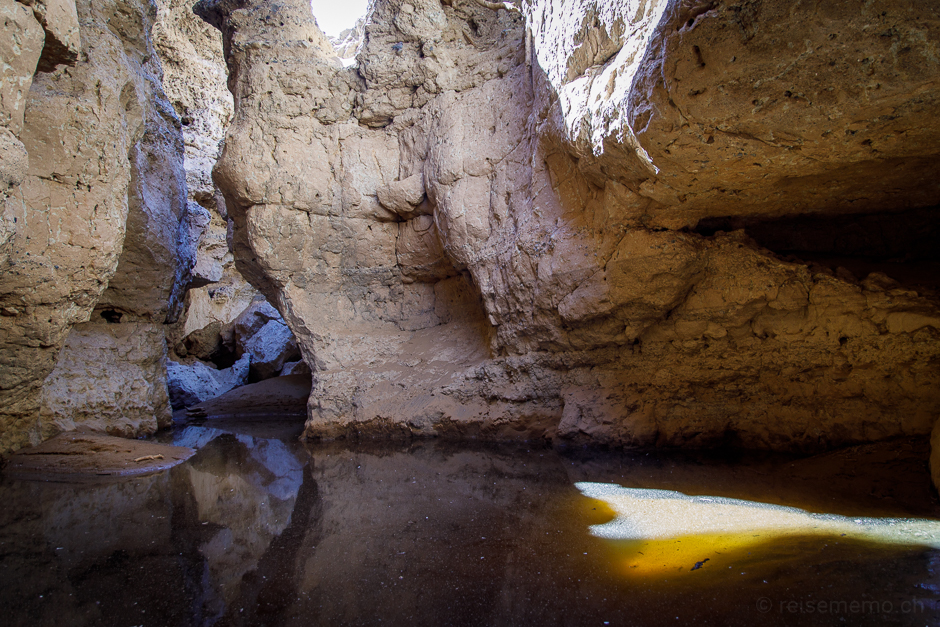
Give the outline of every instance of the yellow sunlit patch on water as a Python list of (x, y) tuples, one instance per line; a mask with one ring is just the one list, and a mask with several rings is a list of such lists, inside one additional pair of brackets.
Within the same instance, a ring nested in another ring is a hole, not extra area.
[[(610, 551), (622, 575), (644, 577), (665, 574), (696, 574), (697, 569), (703, 572), (727, 569), (749, 559), (751, 552), (775, 540), (785, 540), (789, 534), (771, 533), (756, 534), (714, 534), (692, 535), (661, 540), (639, 541), (634, 540), (616, 541), (611, 542)], [(806, 538), (801, 536), (800, 541), (805, 542)]]
[(898, 545), (940, 547), (940, 521), (919, 519), (873, 518), (858, 518), (812, 513), (796, 508), (720, 497), (692, 496), (673, 491), (624, 488), (618, 485), (582, 482), (574, 485), (593, 503), (600, 501), (607, 504), (614, 519), (590, 526), (591, 535), (611, 541), (610, 548), (625, 574), (639, 576), (667, 573), (693, 573), (699, 570), (727, 569), (739, 560), (746, 559), (750, 548), (791, 541), (805, 543), (815, 537), (827, 536)]
[(588, 524), (592, 526), (609, 522), (617, 518), (617, 512), (604, 500), (590, 498), (580, 504), (587, 520)]

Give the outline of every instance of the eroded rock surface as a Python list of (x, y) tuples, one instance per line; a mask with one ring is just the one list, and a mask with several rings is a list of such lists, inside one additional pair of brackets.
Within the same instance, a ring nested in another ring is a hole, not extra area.
[[(38, 420), (42, 381), (51, 373), (72, 325), (89, 321), (95, 307), (94, 321), (131, 322), (162, 324), (171, 314), (189, 279), (185, 248), (184, 182), (180, 177), (178, 121), (161, 94), (159, 68), (149, 39), (153, 16), (149, 3), (77, 2), (55, 1), (29, 3), (44, 32), (43, 49), (30, 85), (21, 78), (18, 89), (23, 122), (17, 136), (28, 156), (28, 169), (19, 185), (7, 191), (4, 225), (8, 226), (0, 285), (0, 449), (7, 450), (51, 436)], [(162, 385), (160, 367), (144, 369), (156, 378), (140, 388), (144, 395), (129, 405), (129, 415), (158, 397), (148, 387)], [(106, 372), (131, 348), (114, 346), (113, 354), (97, 368), (87, 368), (88, 389), (97, 372)], [(99, 399), (92, 393), (80, 421), (88, 417)], [(161, 340), (144, 352), (154, 355), (166, 350)], [(167, 413), (165, 406), (146, 418), (149, 423)], [(60, 403), (79, 405), (81, 400), (74, 397)], [(109, 342), (109, 332), (102, 333), (99, 344)], [(81, 332), (86, 334), (102, 327), (95, 324)], [(74, 382), (58, 382), (75, 392)], [(76, 363), (83, 356), (73, 355), (67, 358)]]
[(106, 432), (111, 435), (132, 438), (153, 434), (160, 427), (170, 426), (172, 420), (167, 388), (166, 348), (163, 325), (145, 322), (113, 324), (101, 322), (75, 325), (70, 332), (53, 371), (47, 378), (43, 387), (40, 432), (46, 437), (59, 432), (83, 428)]
[(878, 272), (858, 277), (764, 249), (744, 231), (700, 231), (704, 220), (897, 211), (940, 204), (936, 159), (940, 17), (932, 4), (879, 2), (835, 7), (816, 2), (755, 3), (647, 2), (523, 2), (520, 11), (492, 10), (477, 3), (389, 0), (373, 4), (355, 68), (338, 68), (303, 1), (203, 0), (195, 10), (222, 31), (236, 110), (215, 175), (233, 221), (232, 243), (238, 268), (282, 312), (315, 376), (306, 434), (315, 438), (360, 433), (562, 438), (615, 444), (714, 445), (808, 449), (929, 431), (940, 408), (940, 313), (934, 293), (914, 290)]

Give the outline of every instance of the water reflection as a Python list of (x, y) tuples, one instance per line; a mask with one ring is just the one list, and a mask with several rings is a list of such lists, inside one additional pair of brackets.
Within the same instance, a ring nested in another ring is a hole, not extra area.
[[(937, 549), (855, 543), (839, 525), (855, 525), (854, 520), (818, 516), (788, 507), (759, 508), (732, 498), (703, 499), (654, 490), (628, 491), (617, 484), (643, 483), (655, 487), (719, 486), (724, 494), (754, 494), (791, 483), (799, 473), (787, 463), (752, 466), (676, 458), (604, 454), (570, 456), (546, 449), (418, 443), (376, 446), (313, 445), (252, 435), (263, 431), (216, 428), (212, 422), (175, 433), (173, 443), (199, 448), (196, 457), (164, 474), (91, 486), (8, 481), (0, 485), (0, 603), (15, 625), (258, 625), (569, 624), (652, 625), (673, 624), (830, 624), (924, 624), (940, 619)], [(925, 609), (917, 615), (803, 616), (760, 613), (758, 599), (797, 600), (796, 594), (896, 601), (916, 599)], [(865, 477), (840, 485), (840, 508), (865, 512), (930, 510), (927, 487), (886, 504), (870, 497), (871, 481)], [(765, 514), (796, 528), (807, 521), (837, 525), (815, 538), (802, 527), (782, 543), (761, 538), (742, 546), (719, 547), (714, 540), (732, 528), (739, 538)], [(691, 537), (708, 540), (673, 560), (677, 571), (625, 567), (626, 544), (671, 547)], [(825, 479), (800, 486), (825, 502)]]
[(186, 484), (178, 487), (180, 493), (188, 495), (195, 503), (195, 522), (212, 530), (210, 537), (198, 545), (198, 551), (205, 559), (205, 574), (206, 588), (203, 592), (203, 614), (219, 615), (240, 595), (242, 580), (248, 572), (255, 570), (274, 538), (279, 537), (289, 524), (303, 479), (304, 459), (282, 441), (228, 434), (216, 429), (200, 427), (188, 427), (173, 442), (178, 445), (200, 447), (200, 453), (189, 463), (182, 466), (177, 480)]

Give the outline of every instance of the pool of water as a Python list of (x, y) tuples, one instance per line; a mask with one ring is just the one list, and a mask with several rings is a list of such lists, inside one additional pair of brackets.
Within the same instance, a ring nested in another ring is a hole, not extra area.
[(925, 451), (906, 441), (803, 460), (775, 456), (640, 452), (561, 451), (533, 446), (460, 445), (426, 441), (403, 444), (301, 444), (298, 425), (285, 429), (210, 422), (173, 431), (163, 440), (200, 449), (191, 460), (169, 471), (147, 477), (79, 484), (4, 480), (0, 486), (0, 608), (4, 625), (624, 625), (940, 625), (940, 514), (924, 468)]

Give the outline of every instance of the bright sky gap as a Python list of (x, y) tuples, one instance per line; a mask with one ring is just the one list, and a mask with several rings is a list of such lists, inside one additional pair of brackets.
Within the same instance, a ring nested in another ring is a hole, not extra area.
[(368, 0), (322, 0), (311, 0), (312, 11), (321, 30), (329, 36), (337, 36), (341, 31), (352, 27), (358, 18), (365, 14), (367, 8)]

